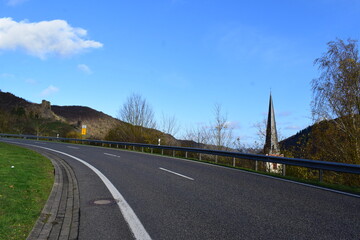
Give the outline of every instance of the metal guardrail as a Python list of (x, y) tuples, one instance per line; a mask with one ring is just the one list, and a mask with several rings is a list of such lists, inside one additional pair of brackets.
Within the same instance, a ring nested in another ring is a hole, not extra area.
[(322, 172), (323, 170), (339, 172), (356, 174), (360, 174), (360, 165), (333, 162), (310, 160), (294, 158), (279, 157), (263, 155), (248, 154), (237, 152), (232, 152), (224, 151), (193, 148), (170, 146), (135, 143), (109, 141), (82, 139), (68, 138), (48, 137), (29, 135), (5, 134), (0, 134), (0, 137), (23, 138), (30, 139), (60, 141), (72, 141), (85, 143), (104, 144), (117, 146), (128, 146), (145, 148), (156, 149), (168, 150), (172, 150), (174, 155), (175, 151), (180, 151), (185, 152), (185, 158), (187, 158), (188, 152), (199, 153), (200, 155), (200, 161), (201, 159), (201, 154), (205, 154), (219, 156), (224, 156), (228, 157), (244, 159), (256, 161), (277, 163), (282, 164), (294, 166), (304, 167), (319, 170), (319, 176), (321, 181), (322, 177)]

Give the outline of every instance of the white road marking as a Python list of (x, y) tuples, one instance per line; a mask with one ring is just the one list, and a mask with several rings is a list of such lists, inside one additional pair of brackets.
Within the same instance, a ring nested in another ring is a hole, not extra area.
[(113, 154), (107, 153), (103, 153), (106, 155), (119, 158), (121, 157)]
[(80, 149), (78, 147), (68, 146), (67, 145), (68, 148), (75, 149)]
[[(268, 178), (280, 181), (287, 182), (312, 188), (335, 193), (347, 196), (358, 198), (360, 199), (360, 195), (350, 193), (327, 188), (313, 185), (304, 183), (298, 182), (291, 180), (275, 177), (258, 173), (251, 172), (239, 169), (226, 167), (224, 166), (211, 164), (192, 160), (177, 158), (177, 160), (182, 161), (190, 162), (196, 164), (202, 164), (211, 167), (215, 167), (225, 169), (230, 171), (234, 171), (241, 172), (247, 174), (256, 175), (262, 177)], [(9, 142), (17, 144), (21, 144), (22, 143), (7, 141), (9, 140), (3, 140), (2, 138), (2, 141), (7, 142)], [(168, 158), (170, 156), (165, 156), (159, 155), (158, 157)], [(145, 153), (137, 153), (140, 154), (147, 154)]]
[[(291, 183), (308, 187), (326, 191), (335, 193), (352, 197), (360, 198), (360, 195), (350, 193), (337, 190), (323, 187), (309, 184), (300, 182), (296, 182), (296, 181), (272, 176), (259, 173), (253, 172), (248, 171), (235, 168), (225, 167), (227, 166), (216, 165), (208, 163), (185, 159), (177, 158), (177, 160), (190, 162), (195, 164), (199, 164), (206, 165), (206, 166), (220, 168), (225, 169), (230, 171), (234, 171), (241, 172), (246, 174), (255, 175), (280, 181)], [(169, 157), (160, 155), (158, 156), (164, 158)]]
[(160, 167), (159, 169), (165, 171), (176, 175), (182, 177), (193, 181), (194, 179), (190, 177), (184, 175), (170, 170), (163, 168)]
[(141, 240), (151, 240), (151, 238), (133, 210), (121, 194), (105, 175), (104, 175), (96, 168), (91, 165), (85, 161), (81, 159), (61, 151), (56, 150), (49, 148), (28, 144), (14, 142), (14, 143), (26, 145), (40, 148), (59, 153), (74, 159), (82, 163), (88, 167), (92, 170), (98, 175), (110, 192), (115, 200), (117, 200), (117, 203), (122, 214), (135, 238)]

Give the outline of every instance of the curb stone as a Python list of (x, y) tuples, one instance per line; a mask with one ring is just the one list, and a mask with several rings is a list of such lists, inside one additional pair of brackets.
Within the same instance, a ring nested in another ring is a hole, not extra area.
[(71, 240), (78, 239), (79, 225), (79, 192), (77, 180), (73, 170), (66, 162), (59, 157), (46, 151), (32, 148), (34, 150), (40, 153), (44, 156), (50, 159), (54, 167), (55, 174), (55, 178), (53, 187), (47, 202), (44, 207), (39, 217), (27, 239), (28, 240), (48, 239)]

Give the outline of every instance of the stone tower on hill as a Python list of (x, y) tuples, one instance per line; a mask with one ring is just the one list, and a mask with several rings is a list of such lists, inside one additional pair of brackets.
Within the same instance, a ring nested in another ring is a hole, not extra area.
[(264, 154), (269, 155), (273, 155), (277, 156), (280, 155), (280, 151), (277, 134), (275, 117), (273, 103), (271, 94), (270, 93), (269, 107), (267, 123), (266, 135), (266, 139), (264, 147)]

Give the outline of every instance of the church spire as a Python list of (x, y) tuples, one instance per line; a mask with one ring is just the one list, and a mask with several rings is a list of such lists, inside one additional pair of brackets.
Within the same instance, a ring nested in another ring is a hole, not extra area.
[(274, 110), (271, 92), (270, 94), (269, 107), (267, 123), (266, 135), (266, 139), (264, 148), (264, 152), (265, 154), (274, 155), (278, 155), (280, 154), (280, 150), (278, 140), (276, 126)]

